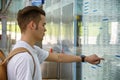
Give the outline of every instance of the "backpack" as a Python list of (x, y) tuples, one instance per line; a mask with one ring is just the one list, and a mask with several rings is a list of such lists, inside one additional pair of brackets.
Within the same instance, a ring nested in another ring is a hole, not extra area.
[(4, 54), (4, 53), (1, 49), (0, 52), (0, 80), (8, 80), (7, 75), (7, 63), (13, 56), (22, 52), (28, 52), (31, 56), (33, 60), (34, 64), (34, 69), (33, 76), (34, 78), (35, 70), (35, 61), (31, 53), (26, 49), (22, 47), (18, 48), (17, 48), (10, 52), (6, 58)]

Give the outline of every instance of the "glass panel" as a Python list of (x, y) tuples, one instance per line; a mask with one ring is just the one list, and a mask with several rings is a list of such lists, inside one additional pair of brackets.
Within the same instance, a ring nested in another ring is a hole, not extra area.
[(53, 0), (53, 4), (60, 2), (62, 0)]
[(82, 24), (83, 24), (82, 31), (83, 31), (81, 37), (80, 35), (82, 47), (82, 53), (86, 55), (89, 55), (94, 53), (101, 57), (104, 57), (105, 59), (105, 61), (102, 61), (101, 64), (97, 65), (92, 65), (87, 63), (83, 63), (82, 68), (82, 80), (119, 80), (120, 78), (118, 74), (120, 74), (119, 71), (120, 73), (120, 60), (119, 56), (120, 56), (119, 50), (120, 50), (119, 46), (120, 40), (119, 36), (120, 32), (119, 30), (120, 24), (120, 5), (120, 1), (118, 0), (100, 0), (102, 1), (96, 0), (90, 0), (92, 1), (87, 0), (83, 0), (83, 14), (82, 12), (83, 17)]
[[(62, 45), (61, 43), (62, 47), (62, 51), (66, 54), (71, 54), (70, 48), (73, 47), (73, 38), (74, 34), (73, 23), (73, 3), (70, 4), (63, 7), (62, 8), (62, 19), (61, 34), (61, 41)], [(70, 63), (61, 63), (60, 66), (60, 78), (63, 79), (68, 80), (72, 80), (73, 78), (72, 73), (73, 75), (72, 69), (73, 65)]]
[(73, 39), (74, 34), (73, 23), (73, 4), (69, 4), (69, 5), (63, 7), (62, 12), (62, 32), (61, 30), (62, 34), (61, 32), (62, 36), (61, 34), (62, 40), (63, 45), (64, 44), (62, 47), (63, 47), (63, 50), (68, 51), (70, 50), (67, 48), (74, 47), (72, 45), (74, 40)]
[[(67, 4), (67, 2), (61, 5), (62, 1), (58, 0), (59, 1), (61, 2), (57, 2), (56, 0), (51, 0), (53, 1), (53, 5), (46, 8), (47, 14), (47, 23), (46, 28), (47, 30), (46, 35), (43, 42), (45, 43), (43, 45), (46, 50), (45, 46), (46, 47), (48, 47), (48, 51), (51, 47), (53, 50), (53, 51), (60, 52), (64, 52), (66, 54), (71, 54), (70, 50), (71, 46), (73, 49), (73, 40), (74, 36), (73, 17), (73, 3), (71, 3)], [(73, 65), (70, 63), (65, 64), (63, 63), (58, 63), (57, 66), (58, 64), (57, 71), (57, 77), (60, 79), (69, 80), (73, 80), (72, 71), (73, 73), (72, 69)]]
[(45, 6), (46, 8), (51, 6), (51, 0), (45, 0)]

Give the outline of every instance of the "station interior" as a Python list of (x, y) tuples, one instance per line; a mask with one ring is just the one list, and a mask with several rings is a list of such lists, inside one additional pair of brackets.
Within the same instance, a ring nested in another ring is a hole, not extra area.
[(45, 26), (47, 30), (45, 34), (44, 39), (36, 44), (38, 46), (48, 51), (53, 51), (58, 53), (58, 54), (62, 52), (65, 54), (78, 55), (85, 55), (96, 54), (99, 56), (104, 58), (106, 60), (102, 61), (99, 65), (94, 65), (84, 62), (86, 63), (79, 63), (75, 62), (71, 63), (62, 63), (44, 62), (40, 65), (42, 68), (42, 72), (43, 80), (120, 80), (120, 27), (120, 0), (0, 0), (0, 49), (4, 51), (6, 56), (9, 52), (10, 52), (14, 45), (20, 38), (21, 34), (16, 18), (18, 10), (21, 9), (26, 6), (36, 6), (41, 7), (45, 10), (46, 14), (46, 26)]

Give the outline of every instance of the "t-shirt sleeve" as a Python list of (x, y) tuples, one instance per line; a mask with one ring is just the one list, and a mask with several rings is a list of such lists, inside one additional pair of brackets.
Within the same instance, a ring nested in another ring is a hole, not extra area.
[(38, 55), (39, 62), (41, 63), (48, 57), (49, 53), (49, 52), (45, 50), (38, 47), (36, 47)]

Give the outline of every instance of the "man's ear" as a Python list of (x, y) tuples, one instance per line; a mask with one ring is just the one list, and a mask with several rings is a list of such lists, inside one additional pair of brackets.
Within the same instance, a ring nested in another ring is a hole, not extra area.
[(32, 28), (32, 30), (36, 28), (36, 25), (32, 20), (28, 25), (31, 30)]
[(36, 24), (34, 22), (33, 26), (36, 30)]

